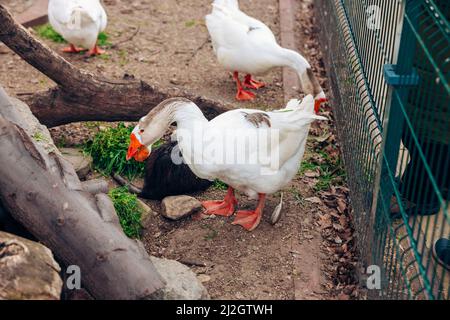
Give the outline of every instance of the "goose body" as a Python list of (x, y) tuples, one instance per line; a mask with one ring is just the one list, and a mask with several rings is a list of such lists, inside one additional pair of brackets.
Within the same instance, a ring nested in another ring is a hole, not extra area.
[(70, 43), (71, 47), (63, 50), (67, 52), (77, 52), (83, 50), (76, 47), (81, 47), (85, 49), (90, 49), (90, 54), (99, 54), (100, 49), (96, 46), (98, 35), (106, 28), (107, 22), (107, 15), (99, 0), (50, 0), (48, 7), (48, 15), (49, 21), (52, 26), (64, 39)]
[[(307, 94), (313, 95), (319, 105), (326, 101), (324, 92), (312, 71), (309, 63), (302, 55), (295, 51), (283, 48), (278, 44), (274, 35), (270, 28), (262, 22), (249, 16), (240, 10), (237, 0), (216, 0), (212, 3), (213, 8), (211, 13), (205, 17), (206, 25), (211, 37), (213, 48), (219, 63), (228, 71), (233, 72), (237, 85), (238, 92), (236, 96), (237, 100), (246, 100), (254, 98), (254, 94), (243, 89), (243, 87), (255, 89), (265, 85), (252, 79), (252, 75), (263, 74), (276, 67), (289, 67), (295, 70), (298, 74), (303, 91)], [(238, 72), (247, 74), (244, 83), (240, 83)], [(317, 103), (314, 108), (317, 109)]]
[[(247, 194), (252, 199), (259, 198), (263, 195), (275, 193), (285, 187), (293, 179), (297, 172), (304, 153), (310, 124), (316, 119), (326, 119), (314, 114), (314, 100), (312, 96), (306, 96), (303, 101), (291, 100), (285, 109), (270, 112), (248, 109), (239, 109), (226, 112), (208, 122), (198, 107), (192, 102), (186, 99), (178, 98), (166, 100), (141, 119), (132, 134), (127, 158), (140, 159), (139, 154), (143, 148), (149, 153), (152, 144), (162, 136), (171, 122), (177, 122), (177, 129), (174, 137), (177, 141), (184, 161), (198, 178), (211, 180), (220, 179), (230, 187), (228, 201), (235, 202), (233, 191), (235, 189)], [(234, 205), (217, 210), (213, 208), (224, 203), (213, 202), (203, 204), (210, 213), (229, 215), (234, 212)], [(256, 228), (255, 220), (244, 227), (251, 229)]]

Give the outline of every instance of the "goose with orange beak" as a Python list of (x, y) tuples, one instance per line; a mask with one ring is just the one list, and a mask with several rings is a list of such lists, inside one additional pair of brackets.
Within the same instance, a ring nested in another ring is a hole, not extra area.
[[(314, 110), (317, 115), (321, 105), (327, 102), (325, 94), (307, 59), (299, 53), (293, 50), (281, 47), (277, 42), (276, 37), (267, 25), (241, 11), (237, 0), (214, 0), (212, 4), (212, 12), (205, 17), (206, 26), (211, 37), (213, 48), (219, 63), (226, 70), (232, 73), (237, 87), (236, 100), (251, 100), (255, 99), (255, 93), (246, 89), (257, 90), (267, 85), (254, 79), (254, 75), (264, 74), (277, 67), (287, 67), (293, 69), (298, 75), (302, 91), (307, 95), (311, 95), (315, 98)], [(239, 78), (239, 73), (245, 74), (243, 83)]]
[[(310, 125), (313, 121), (327, 119), (314, 113), (315, 102), (313, 96), (309, 95), (302, 100), (292, 100), (282, 110), (266, 111), (251, 109), (236, 109), (225, 112), (211, 120), (207, 119), (196, 104), (186, 98), (174, 98), (163, 101), (140, 120), (131, 135), (127, 159), (145, 160), (150, 154), (151, 146), (163, 136), (172, 123), (176, 123), (177, 128), (172, 137), (176, 139), (183, 160), (197, 177), (212, 181), (218, 179), (227, 184), (229, 188), (223, 200), (202, 201), (205, 215), (232, 216), (237, 208), (235, 189), (258, 201), (255, 210), (237, 210), (233, 224), (241, 226), (250, 232), (260, 224), (265, 204), (266, 194), (273, 194), (285, 188), (296, 175), (304, 153)], [(281, 205), (275, 215), (275, 222), (279, 217)], [(174, 153), (173, 161), (179, 160)]]

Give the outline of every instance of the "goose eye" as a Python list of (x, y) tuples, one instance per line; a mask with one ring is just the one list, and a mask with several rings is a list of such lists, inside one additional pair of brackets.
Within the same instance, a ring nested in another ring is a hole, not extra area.
[(141, 133), (144, 133), (144, 129), (140, 129), (139, 132), (139, 133), (143, 134)]

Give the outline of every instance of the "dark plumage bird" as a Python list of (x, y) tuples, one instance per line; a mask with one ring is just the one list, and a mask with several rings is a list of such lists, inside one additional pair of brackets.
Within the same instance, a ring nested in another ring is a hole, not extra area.
[[(189, 194), (205, 190), (212, 185), (211, 181), (198, 178), (185, 163), (175, 164), (172, 160), (172, 153), (178, 152), (179, 159), (183, 159), (177, 147), (177, 142), (169, 142), (164, 144), (152, 151), (145, 164), (145, 170), (144, 185), (142, 189), (137, 188), (133, 186), (129, 186), (130, 191), (137, 194), (142, 198), (154, 200), (160, 200), (168, 196)], [(116, 175), (115, 178), (122, 186), (128, 183), (124, 179)]]

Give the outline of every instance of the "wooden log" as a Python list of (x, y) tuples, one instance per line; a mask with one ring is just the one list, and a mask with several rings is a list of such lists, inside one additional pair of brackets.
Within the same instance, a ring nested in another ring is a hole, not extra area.
[(80, 121), (135, 121), (146, 114), (161, 101), (174, 96), (183, 96), (195, 102), (202, 110), (208, 118), (212, 118), (223, 112), (231, 110), (231, 106), (183, 91), (175, 88), (165, 89), (136, 79), (132, 76), (126, 76), (124, 80), (113, 80), (101, 78), (85, 71), (79, 70), (44, 44), (36, 39), (22, 26), (16, 23), (6, 8), (0, 4), (0, 40), (7, 46), (31, 65), (56, 82), (58, 86), (47, 91), (21, 97), (29, 106), (41, 123), (50, 127)]
[[(15, 113), (13, 108), (2, 108), (13, 103), (4, 100), (4, 94), (0, 99), (0, 164), (0, 201), (13, 217), (28, 229), (32, 234), (49, 248), (66, 265), (78, 265), (81, 271), (81, 283), (96, 299), (141, 299), (152, 298), (154, 294), (160, 295), (160, 289), (164, 288), (164, 283), (141, 244), (127, 237), (119, 226), (118, 219), (111, 201), (107, 195), (101, 193), (94, 195), (85, 191), (72, 166), (56, 151), (48, 151), (42, 146), (36, 143), (21, 126), (21, 114)], [(7, 110), (14, 123), (5, 117), (3, 110)]]

